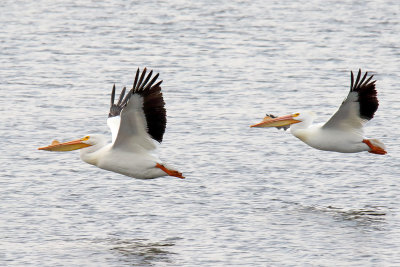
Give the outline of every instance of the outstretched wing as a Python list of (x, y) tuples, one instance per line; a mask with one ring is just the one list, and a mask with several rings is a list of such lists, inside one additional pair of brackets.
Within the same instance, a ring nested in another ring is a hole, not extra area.
[(145, 67), (139, 78), (140, 70), (137, 70), (134, 83), (132, 88), (125, 97), (125, 87), (122, 91), (117, 103), (114, 103), (115, 93), (115, 85), (113, 88), (111, 99), (111, 106), (109, 116), (107, 122), (111, 129), (113, 137), (113, 147), (119, 149), (130, 150), (141, 149), (152, 150), (156, 148), (154, 140), (161, 143), (166, 125), (166, 116), (165, 103), (162, 94), (160, 85), (162, 81), (155, 83), (159, 75), (158, 73), (152, 78), (153, 70), (146, 76), (147, 69)]
[(351, 129), (358, 131), (362, 134), (362, 127), (367, 121), (372, 119), (378, 107), (379, 103), (377, 97), (377, 92), (375, 88), (375, 81), (371, 81), (373, 74), (367, 79), (368, 72), (365, 73), (361, 80), (361, 70), (360, 68), (355, 83), (353, 72), (351, 72), (351, 83), (350, 92), (337, 111), (323, 126), (323, 128), (334, 128), (346, 130)]

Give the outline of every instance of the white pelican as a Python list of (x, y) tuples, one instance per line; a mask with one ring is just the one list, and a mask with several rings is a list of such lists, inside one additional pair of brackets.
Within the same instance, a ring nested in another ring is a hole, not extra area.
[(375, 87), (375, 81), (370, 82), (373, 76), (372, 74), (366, 81), (367, 71), (361, 79), (361, 70), (359, 70), (355, 83), (353, 73), (351, 71), (351, 82), (350, 91), (347, 97), (342, 103), (338, 110), (325, 124), (317, 125), (312, 125), (314, 114), (309, 112), (303, 113), (297, 113), (280, 117), (267, 114), (263, 121), (249, 127), (274, 127), (286, 129), (290, 127), (290, 132), (296, 137), (305, 143), (314, 148), (322, 150), (346, 153), (351, 153), (365, 151), (377, 154), (386, 154), (384, 143), (376, 139), (368, 139), (363, 136), (363, 126), (367, 121), (372, 119), (378, 107), (377, 93)]
[(183, 178), (183, 174), (164, 165), (156, 154), (157, 142), (161, 143), (166, 125), (166, 111), (164, 107), (165, 103), (162, 94), (160, 85), (162, 81), (154, 84), (160, 74), (155, 75), (149, 83), (153, 70), (146, 77), (146, 69), (145, 67), (139, 79), (139, 70), (138, 68), (133, 86), (124, 99), (126, 87), (123, 88), (117, 103), (114, 103), (115, 93), (115, 83), (113, 87), (111, 97), (111, 106), (107, 123), (111, 130), (112, 136), (112, 143), (107, 143), (107, 137), (98, 134), (88, 135), (80, 139), (68, 142), (62, 143), (55, 140), (52, 144), (46, 147), (39, 148), (39, 150), (58, 151), (68, 151), (80, 149), (80, 156), (83, 161), (103, 169), (115, 172), (139, 179), (149, 179), (168, 175)]

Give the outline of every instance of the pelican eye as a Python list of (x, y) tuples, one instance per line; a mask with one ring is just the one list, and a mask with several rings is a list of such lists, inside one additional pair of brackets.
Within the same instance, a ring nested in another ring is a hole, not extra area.
[(291, 116), (296, 117), (300, 115), (300, 113), (296, 113)]
[(85, 136), (85, 137), (81, 139), (81, 141), (85, 141), (89, 140), (90, 137), (89, 136)]

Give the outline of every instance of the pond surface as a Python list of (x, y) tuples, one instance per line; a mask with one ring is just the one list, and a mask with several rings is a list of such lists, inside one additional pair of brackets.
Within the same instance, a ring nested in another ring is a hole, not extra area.
[[(0, 265), (13, 266), (330, 266), (400, 266), (400, 163), (399, 132), (400, 6), (397, 1), (200, 1), (193, 3), (182, 1), (43, 1), (1, 1), (0, 58), (1, 165), (0, 194)], [(53, 153), (36, 150), (54, 140), (69, 141), (93, 133), (109, 134), (106, 124), (111, 89), (114, 82), (119, 89), (132, 83), (136, 67), (146, 67), (160, 73), (168, 116), (168, 125), (160, 151), (160, 158), (184, 172), (185, 180), (168, 177), (145, 181), (98, 169), (81, 161), (78, 152)], [(383, 140), (389, 150), (385, 157), (368, 153), (345, 154), (313, 150), (288, 133), (274, 129), (250, 129), (249, 125), (259, 122), (266, 113), (281, 115), (309, 110), (318, 114), (318, 122), (325, 122), (335, 111), (349, 91), (350, 73), (360, 68), (375, 75), (380, 105), (374, 119), (366, 126), (366, 136)]]

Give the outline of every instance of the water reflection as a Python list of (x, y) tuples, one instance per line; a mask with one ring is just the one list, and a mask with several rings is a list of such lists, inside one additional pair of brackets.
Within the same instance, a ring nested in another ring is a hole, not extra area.
[[(359, 265), (400, 266), (399, 169), (400, 148), (394, 115), (400, 113), (398, 97), (399, 63), (398, 13), (391, 1), (366, 1), (361, 5), (353, 1), (272, 1), (267, 5), (262, 1), (195, 1), (182, 5), (183, 1), (133, 1), (127, 6), (121, 1), (71, 1), (2, 1), (2, 41), (0, 75), (4, 80), (0, 95), (2, 150), (0, 161), (4, 165), (0, 182), (0, 240), (1, 247), (0, 266), (149, 266), (262, 266)], [(139, 181), (97, 169), (81, 162), (77, 154), (42, 155), (35, 147), (54, 136), (75, 137), (84, 131), (110, 134), (105, 123), (112, 84), (131, 86), (133, 71), (139, 66), (148, 66), (161, 74), (169, 122), (159, 156), (172, 164), (179, 164), (191, 178), (182, 183), (175, 180)], [(328, 153), (307, 148), (289, 134), (275, 131), (252, 132), (247, 126), (265, 111), (284, 113), (299, 109), (314, 110), (319, 114), (319, 123), (333, 115), (342, 100), (348, 83), (348, 72), (359, 68), (376, 72), (380, 105), (377, 116), (368, 126), (367, 135), (383, 137), (391, 151), (387, 157), (374, 157), (368, 153), (350, 154)], [(182, 240), (165, 238), (183, 236)]]
[(108, 241), (111, 242), (111, 251), (116, 254), (121, 261), (128, 263), (134, 266), (147, 266), (152, 265), (156, 263), (173, 263), (173, 260), (171, 259), (171, 255), (176, 253), (170, 251), (170, 248), (176, 244), (170, 240), (166, 240), (158, 242), (152, 242), (148, 240), (144, 239), (139, 239), (121, 240), (113, 239)]
[(377, 227), (377, 226), (385, 221), (387, 213), (385, 207), (370, 206), (366, 206), (362, 208), (350, 209), (352, 208), (341, 208), (332, 206), (322, 207), (310, 206), (312, 207), (304, 207), (305, 210), (313, 212), (329, 214), (339, 221), (351, 221), (356, 222), (358, 226), (373, 226)]

